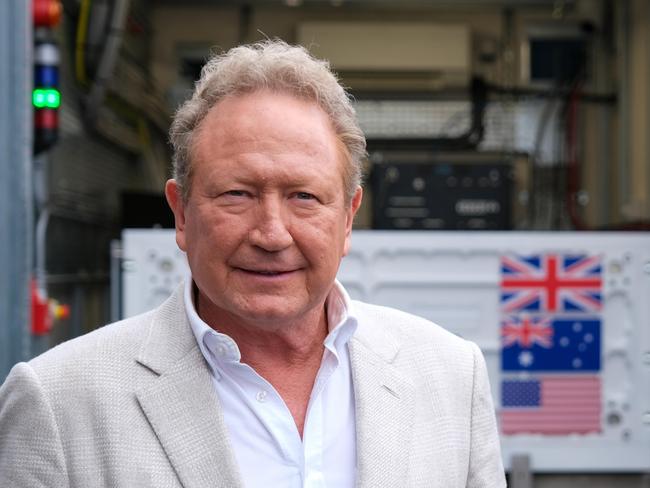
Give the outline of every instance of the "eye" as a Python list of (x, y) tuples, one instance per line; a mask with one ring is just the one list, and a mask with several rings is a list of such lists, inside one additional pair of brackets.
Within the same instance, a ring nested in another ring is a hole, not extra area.
[(230, 190), (225, 192), (224, 193), (225, 196), (234, 197), (244, 197), (249, 195), (249, 192), (248, 192), (244, 190)]
[(217, 200), (220, 205), (231, 206), (238, 206), (245, 205), (250, 202), (253, 196), (251, 192), (247, 190), (243, 189), (232, 189), (230, 190), (226, 190), (219, 194)]
[(306, 192), (298, 192), (296, 193), (295, 194), (295, 198), (299, 200), (306, 200), (304, 201), (312, 200), (316, 200), (316, 198), (313, 194)]

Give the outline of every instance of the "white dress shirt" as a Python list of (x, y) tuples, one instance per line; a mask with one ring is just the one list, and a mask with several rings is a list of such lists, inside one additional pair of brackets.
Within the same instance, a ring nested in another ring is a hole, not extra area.
[(193, 282), (189, 277), (185, 284), (184, 299), (189, 321), (201, 351), (212, 370), (214, 386), (218, 394), (235, 455), (246, 487), (301, 487), (308, 488), (331, 487), (354, 487), (356, 475), (356, 442), (354, 396), (347, 343), (357, 328), (357, 319), (351, 315), (349, 295), (337, 281), (327, 299), (329, 333), (324, 342), (324, 354), (310, 397), (301, 439), (293, 418), (288, 408), (273, 386), (248, 365), (242, 362), (239, 348), (233, 339), (209, 327), (197, 314), (193, 301)]

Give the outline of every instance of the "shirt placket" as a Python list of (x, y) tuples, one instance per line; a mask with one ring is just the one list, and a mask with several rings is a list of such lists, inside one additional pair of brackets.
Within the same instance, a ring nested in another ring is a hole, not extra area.
[(323, 457), (325, 438), (325, 413), (323, 407), (323, 393), (338, 364), (337, 354), (326, 346), (321, 365), (311, 394), (306, 417), (303, 435), (303, 445), (305, 461), (305, 467), (304, 488), (326, 488), (324, 472), (324, 461)]
[(272, 385), (258, 374), (248, 365), (240, 363), (232, 364), (235, 382), (240, 385), (244, 400), (254, 412), (275, 443), (278, 450), (287, 464), (294, 466), (300, 471), (301, 476), (304, 480), (304, 459), (301, 439), (290, 411), (281, 397)]

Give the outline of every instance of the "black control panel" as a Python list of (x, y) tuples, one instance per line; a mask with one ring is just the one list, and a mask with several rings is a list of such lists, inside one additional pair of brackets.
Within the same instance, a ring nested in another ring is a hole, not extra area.
[(512, 228), (512, 169), (510, 164), (497, 162), (476, 164), (472, 163), (410, 162), (384, 162), (373, 165), (370, 178), (373, 196), (373, 229), (460, 230), (507, 230)]

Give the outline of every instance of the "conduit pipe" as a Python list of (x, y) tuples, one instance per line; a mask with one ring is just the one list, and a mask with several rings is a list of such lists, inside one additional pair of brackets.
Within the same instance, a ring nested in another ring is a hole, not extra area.
[(115, 66), (121, 43), (128, 12), (130, 0), (115, 0), (107, 35), (105, 46), (101, 56), (94, 82), (87, 100), (86, 109), (86, 114), (90, 123), (94, 126), (99, 110), (104, 98), (108, 82)]

